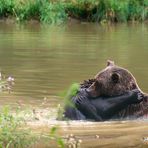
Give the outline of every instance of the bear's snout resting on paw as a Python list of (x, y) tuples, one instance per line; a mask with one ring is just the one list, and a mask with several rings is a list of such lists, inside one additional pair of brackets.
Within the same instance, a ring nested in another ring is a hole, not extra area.
[(118, 113), (119, 118), (131, 117), (135, 118), (144, 116), (148, 116), (148, 95), (143, 93), (138, 86), (136, 80), (132, 74), (127, 70), (114, 64), (114, 62), (112, 61), (108, 61), (107, 63), (107, 67), (100, 72), (95, 76), (95, 79), (93, 79), (90, 81), (85, 81), (84, 84), (81, 85), (84, 89), (85, 85), (88, 89), (91, 95), (95, 97), (96, 96), (112, 96), (121, 95), (127, 92), (128, 91), (135, 89), (138, 89), (143, 95), (143, 101), (137, 104), (131, 104), (129, 105), (123, 110)]

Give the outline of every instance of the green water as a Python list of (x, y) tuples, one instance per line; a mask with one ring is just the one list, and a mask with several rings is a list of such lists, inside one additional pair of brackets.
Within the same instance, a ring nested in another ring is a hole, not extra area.
[[(18, 101), (24, 105), (29, 105), (39, 107), (46, 96), (48, 101), (44, 104), (47, 107), (55, 107), (60, 102), (56, 96), (67, 89), (73, 82), (81, 82), (85, 79), (92, 78), (95, 74), (106, 66), (107, 59), (114, 60), (116, 64), (124, 67), (131, 71), (136, 78), (140, 87), (144, 92), (148, 92), (148, 24), (120, 25), (100, 26), (97, 24), (72, 24), (60, 26), (42, 26), (37, 24), (21, 25), (12, 25), (4, 23), (0, 23), (0, 70), (5, 76), (12, 75), (15, 79), (15, 84), (11, 94), (6, 93), (1, 93), (0, 100), (1, 105), (6, 104), (17, 105)], [(111, 128), (108, 131), (110, 139), (109, 140), (105, 138), (105, 142), (101, 143), (101, 147), (110, 144), (114, 144), (114, 137), (118, 142), (115, 144), (126, 144), (130, 137), (129, 136), (132, 130), (133, 133), (131, 137), (133, 136), (141, 142), (141, 138), (148, 135), (146, 135), (148, 129), (147, 122), (133, 123), (129, 122), (124, 124), (114, 122), (119, 130), (119, 134), (116, 129), (117, 134), (113, 134), (115, 127), (113, 123), (106, 124)], [(79, 125), (71, 123), (73, 127), (69, 131), (73, 131), (79, 135), (91, 135), (99, 134), (101, 135), (108, 133), (104, 131), (106, 128), (102, 122), (101, 126), (102, 130), (99, 129), (100, 124), (92, 123), (84, 128), (80, 127), (85, 123)], [(131, 145), (138, 144), (133, 139)], [(92, 140), (92, 144), (97, 147), (96, 142)], [(86, 139), (86, 143), (91, 146), (91, 142), (89, 143)], [(66, 133), (69, 132), (68, 126)], [(124, 128), (127, 123), (128, 127)], [(134, 130), (138, 128), (140, 130)], [(121, 131), (125, 129), (125, 132)], [(95, 131), (96, 127), (98, 130)], [(85, 148), (86, 144), (84, 144)]]

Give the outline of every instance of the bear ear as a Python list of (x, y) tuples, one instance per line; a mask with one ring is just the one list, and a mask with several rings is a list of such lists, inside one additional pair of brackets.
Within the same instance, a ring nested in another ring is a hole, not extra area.
[(115, 65), (114, 62), (115, 61), (107, 60), (107, 66), (114, 66)]
[(119, 81), (119, 79), (120, 77), (118, 73), (113, 73), (111, 76), (111, 81), (112, 79), (113, 83), (118, 83)]

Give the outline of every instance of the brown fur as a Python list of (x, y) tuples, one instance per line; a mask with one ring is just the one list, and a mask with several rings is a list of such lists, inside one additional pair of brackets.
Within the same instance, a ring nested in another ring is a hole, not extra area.
[(81, 88), (89, 88), (90, 92), (94, 97), (101, 96), (112, 96), (121, 95), (125, 93), (126, 91), (135, 89), (139, 89), (144, 95), (143, 101), (142, 102), (138, 104), (134, 104), (129, 106), (125, 109), (120, 112), (119, 115), (121, 117), (135, 116), (134, 117), (148, 116), (148, 95), (143, 93), (140, 89), (133, 75), (127, 70), (114, 64), (114, 62), (110, 61), (107, 62), (107, 67), (100, 72), (95, 76), (95, 79), (91, 79), (87, 81), (86, 82), (85, 80), (83, 84), (81, 84)]

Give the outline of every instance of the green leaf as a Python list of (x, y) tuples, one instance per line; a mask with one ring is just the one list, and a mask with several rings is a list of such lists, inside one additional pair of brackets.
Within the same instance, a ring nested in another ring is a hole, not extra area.
[(51, 136), (55, 135), (55, 133), (57, 129), (57, 127), (53, 126), (55, 127), (52, 127), (50, 131), (50, 135), (53, 135)]

